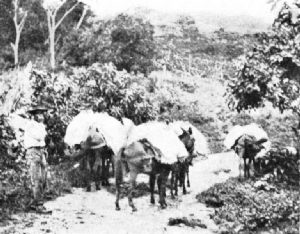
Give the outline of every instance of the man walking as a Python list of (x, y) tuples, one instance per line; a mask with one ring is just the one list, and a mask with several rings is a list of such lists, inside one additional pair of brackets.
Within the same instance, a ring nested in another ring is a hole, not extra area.
[(45, 128), (44, 121), (44, 113), (47, 112), (47, 108), (40, 106), (30, 109), (28, 112), (30, 116), (30, 120), (25, 128), (24, 137), (24, 146), (26, 150), (26, 157), (29, 167), (29, 172), (31, 183), (31, 187), (33, 195), (33, 199), (30, 205), (30, 209), (34, 210), (40, 213), (48, 213), (43, 205), (43, 195), (47, 185), (47, 163), (46, 159), (47, 155), (47, 152), (45, 148), (45, 138), (47, 133)]

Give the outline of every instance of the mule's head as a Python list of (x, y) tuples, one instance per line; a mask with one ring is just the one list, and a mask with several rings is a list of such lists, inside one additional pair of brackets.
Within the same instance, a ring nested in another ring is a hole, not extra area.
[(189, 154), (193, 154), (194, 150), (195, 142), (195, 140), (193, 136), (192, 128), (191, 127), (186, 131), (185, 129), (181, 128), (183, 132), (179, 137), (179, 138), (183, 143), (184, 144), (186, 149), (189, 153)]

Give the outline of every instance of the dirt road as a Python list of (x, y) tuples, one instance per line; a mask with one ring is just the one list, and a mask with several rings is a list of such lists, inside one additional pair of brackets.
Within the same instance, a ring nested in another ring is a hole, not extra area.
[[(167, 196), (168, 208), (164, 210), (160, 209), (158, 204), (151, 205), (149, 196), (140, 197), (134, 200), (138, 211), (133, 213), (128, 205), (126, 197), (120, 201), (121, 211), (116, 211), (114, 206), (115, 196), (104, 189), (100, 191), (87, 193), (81, 189), (74, 189), (73, 193), (58, 198), (45, 204), (47, 208), (53, 211), (52, 215), (23, 214), (15, 215), (16, 221), (14, 225), (0, 229), (0, 233), (49, 233), (68, 234), (99, 233), (104, 234), (108, 233), (117, 234), (165, 233), (214, 233), (218, 231), (218, 228), (209, 217), (211, 209), (205, 207), (205, 205), (198, 202), (195, 197), (198, 193), (205, 190), (214, 184), (222, 182), (232, 176), (237, 176), (238, 172), (238, 164), (237, 157), (232, 153), (224, 153), (220, 154), (209, 155), (208, 159), (196, 161), (190, 171), (191, 188), (188, 188), (188, 195), (182, 195), (181, 189), (177, 200), (172, 200)], [(179, 226), (168, 226), (168, 218), (185, 217), (200, 219), (208, 228), (196, 228), (188, 227), (182, 224)], [(148, 177), (140, 174), (138, 181), (148, 181)], [(157, 194), (155, 199), (159, 200)], [(227, 169), (225, 173), (222, 169)]]

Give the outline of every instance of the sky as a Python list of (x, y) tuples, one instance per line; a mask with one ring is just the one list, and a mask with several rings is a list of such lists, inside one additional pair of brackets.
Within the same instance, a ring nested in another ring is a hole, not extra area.
[(271, 4), (266, 3), (270, 0), (82, 0), (87, 3), (88, 3), (99, 16), (107, 16), (111, 15), (130, 9), (134, 7), (144, 7), (170, 13), (170, 12), (185, 13), (190, 12), (194, 13), (201, 12), (207, 12), (220, 14), (227, 15), (248, 15), (256, 17), (262, 18), (268, 21), (272, 21), (275, 13), (271, 11)]

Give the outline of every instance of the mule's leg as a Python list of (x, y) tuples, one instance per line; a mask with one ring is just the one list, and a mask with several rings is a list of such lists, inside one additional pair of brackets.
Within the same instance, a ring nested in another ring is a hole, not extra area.
[(150, 202), (151, 204), (155, 204), (154, 192), (155, 186), (155, 181), (156, 177), (155, 174), (150, 174), (150, 180), (149, 180), (151, 197), (150, 198)]
[(169, 169), (165, 169), (164, 171), (163, 169), (160, 175), (161, 179), (160, 188), (160, 204), (162, 209), (165, 209), (167, 206), (165, 199), (166, 188), (166, 184), (170, 170)]
[(186, 165), (183, 164), (182, 166), (183, 174), (182, 172), (182, 176), (181, 180), (182, 178), (183, 190), (183, 194), (185, 195), (187, 193), (185, 185), (185, 181), (186, 169)]
[(108, 181), (109, 177), (109, 167), (110, 165), (109, 158), (106, 154), (105, 161), (105, 165), (104, 169), (105, 167), (104, 174), (104, 182), (105, 186), (109, 186), (109, 179)]
[(91, 191), (91, 187), (92, 175), (91, 168), (89, 160), (89, 158), (86, 158), (85, 167), (85, 181), (86, 191), (89, 192)]
[(95, 179), (95, 184), (96, 190), (100, 190), (101, 188), (100, 189), (101, 172), (100, 174), (101, 170), (100, 165), (96, 165), (98, 166), (95, 168), (96, 173), (95, 171), (96, 178)]
[(101, 176), (102, 186), (105, 186), (105, 177), (106, 165), (105, 160), (106, 162), (105, 155), (102, 155), (101, 160), (102, 161)]
[(252, 171), (254, 177), (255, 175), (255, 164), (254, 157), (252, 157), (251, 159), (250, 157), (249, 168), (249, 178), (251, 175), (250, 171)]
[(120, 196), (120, 184), (121, 182), (120, 181), (116, 179), (116, 199), (115, 203), (116, 207), (116, 210), (120, 210), (119, 202)]
[(180, 182), (179, 170), (178, 172), (179, 169), (177, 167), (175, 174), (175, 196), (178, 196), (178, 182)]
[[(120, 196), (120, 185), (123, 181), (123, 174), (122, 167), (122, 163), (121, 159), (116, 159), (115, 163), (116, 167), (115, 175), (116, 191), (116, 199), (115, 203), (116, 207), (116, 210), (120, 210), (119, 202)], [(121, 156), (119, 155), (118, 155), (119, 157)]]
[(187, 187), (190, 187), (189, 172), (189, 166), (188, 164), (186, 169), (187, 183)]
[(173, 193), (173, 189), (174, 190), (176, 185), (175, 184), (176, 179), (175, 178), (176, 175), (174, 174), (176, 173), (175, 170), (172, 170), (171, 173), (171, 198), (174, 199), (175, 199), (175, 197)]
[(133, 212), (137, 211), (136, 207), (134, 206), (132, 198), (132, 194), (135, 188), (136, 184), (137, 172), (133, 171), (130, 171), (130, 185), (129, 189), (128, 198), (129, 206), (131, 206)]
[(239, 157), (239, 178), (241, 181), (242, 177), (242, 172), (244, 169), (244, 162), (242, 157)]
[(182, 170), (181, 165), (179, 165), (179, 169), (178, 176), (179, 180), (178, 178), (179, 182), (179, 183), (180, 188), (183, 184), (183, 183), (182, 179), (181, 179), (183, 175), (182, 174)]
[(112, 167), (112, 173), (114, 176), (115, 172), (114, 161), (112, 158), (114, 156), (111, 156), (110, 163)]
[(249, 158), (244, 158), (244, 177), (247, 178), (249, 177)]
[(160, 194), (161, 190), (161, 176), (160, 174), (157, 178), (157, 184), (158, 190), (158, 194)]

